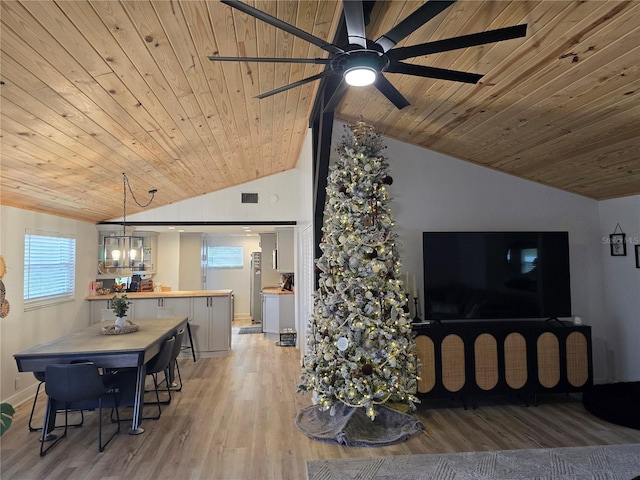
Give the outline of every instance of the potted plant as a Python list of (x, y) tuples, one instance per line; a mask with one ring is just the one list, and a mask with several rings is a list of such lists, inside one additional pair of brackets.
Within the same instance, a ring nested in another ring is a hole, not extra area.
[(0, 436), (4, 434), (11, 424), (15, 411), (11, 404), (2, 402), (0, 405)]
[(119, 296), (121, 297), (115, 296), (112, 299), (112, 309), (116, 316), (116, 325), (122, 327), (123, 327), (125, 322), (124, 319), (131, 303), (128, 299), (126, 295)]

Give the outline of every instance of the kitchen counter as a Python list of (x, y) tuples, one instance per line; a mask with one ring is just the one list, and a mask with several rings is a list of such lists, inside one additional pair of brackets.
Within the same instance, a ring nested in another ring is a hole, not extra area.
[[(134, 322), (139, 319), (156, 318), (166, 316), (188, 317), (188, 327), (195, 352), (202, 357), (224, 356), (229, 354), (231, 347), (231, 337), (233, 314), (233, 290), (228, 289), (223, 290), (192, 290), (157, 292), (125, 292), (114, 294), (118, 296), (126, 295), (131, 304), (126, 316)], [(103, 321), (113, 321), (112, 301), (114, 293), (103, 295), (93, 295), (85, 297), (89, 302), (92, 323), (99, 323)]]
[(274, 295), (283, 295), (294, 294), (294, 290), (284, 290), (278, 287), (266, 287), (268, 288), (263, 288), (261, 293), (263, 294)]
[(206, 297), (217, 297), (230, 296), (233, 291), (229, 289), (223, 290), (206, 290), (184, 291), (147, 292), (113, 292), (103, 295), (91, 295), (84, 298), (89, 301), (96, 300), (101, 300), (110, 299), (115, 295), (126, 294), (128, 298), (132, 300), (137, 299), (168, 298)]

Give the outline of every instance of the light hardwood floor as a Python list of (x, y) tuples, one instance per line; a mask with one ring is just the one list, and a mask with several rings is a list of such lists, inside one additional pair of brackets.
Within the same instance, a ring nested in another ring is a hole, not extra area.
[(297, 430), (294, 420), (298, 410), (311, 404), (309, 396), (295, 393), (299, 375), (299, 350), (289, 347), (279, 347), (261, 335), (237, 335), (238, 327), (251, 325), (248, 321), (235, 321), (233, 331), (232, 354), (224, 358), (199, 359), (195, 363), (189, 358), (179, 359), (185, 387), (163, 411), (160, 421), (143, 421), (145, 433), (139, 436), (128, 436), (126, 427), (101, 454), (97, 447), (97, 421), (95, 412), (86, 413), (85, 427), (70, 430), (67, 438), (42, 459), (38, 455), (38, 433), (28, 432), (27, 424), (31, 402), (19, 405), (11, 428), (1, 439), (1, 459), (0, 476), (2, 480), (25, 479), (69, 480), (76, 479), (140, 480), (225, 479), (251, 480), (274, 479), (305, 479), (305, 460), (430, 453), (640, 443), (640, 431), (607, 423), (588, 414), (582, 405), (580, 395), (542, 395), (538, 407), (526, 406), (517, 398), (480, 399), (477, 409), (464, 410), (459, 401), (425, 401), (415, 413), (427, 427), (423, 434), (403, 443), (385, 448), (350, 448), (313, 441)]

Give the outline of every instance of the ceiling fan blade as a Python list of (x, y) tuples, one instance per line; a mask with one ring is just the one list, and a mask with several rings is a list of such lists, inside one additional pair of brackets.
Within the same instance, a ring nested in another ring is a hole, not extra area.
[(343, 53), (342, 49), (322, 39), (304, 31), (294, 26), (255, 8), (237, 0), (221, 0), (221, 2), (239, 10), (247, 14), (272, 25), (291, 34), (309, 42), (331, 53)]
[(296, 63), (319, 64), (327, 64), (331, 63), (331, 59), (317, 58), (312, 59), (298, 58), (280, 58), (258, 57), (230, 57), (208, 56), (208, 60), (215, 61), (234, 62), (232, 61), (251, 62), (276, 63)]
[(475, 46), (507, 40), (526, 36), (527, 24), (520, 25), (451, 38), (412, 46), (396, 48), (388, 52), (387, 55), (391, 61), (395, 61), (420, 56)]
[(392, 62), (385, 71), (392, 73), (400, 73), (417, 76), (431, 78), (460, 82), (476, 84), (484, 75), (445, 69), (404, 63), (402, 62)]
[(305, 84), (325, 77), (329, 75), (334, 74), (334, 72), (330, 70), (326, 70), (318, 74), (305, 78), (293, 83), (274, 89), (270, 91), (259, 94), (254, 98), (262, 99), (275, 94), (280, 93), (285, 91)]
[(378, 74), (374, 84), (379, 91), (392, 103), (399, 109), (402, 109), (410, 104), (402, 94), (392, 85), (390, 81), (385, 78), (382, 74)]
[(340, 83), (333, 93), (329, 100), (326, 103), (323, 110), (324, 113), (331, 112), (335, 110), (346, 93), (348, 89), (348, 85), (343, 78)]
[(365, 23), (363, 5), (362, 0), (343, 0), (343, 7), (344, 15), (349, 42), (349, 44), (359, 45), (365, 49), (367, 46), (367, 41), (365, 33)]
[(381, 46), (384, 52), (391, 50), (397, 43), (408, 36), (420, 27), (430, 20), (453, 4), (457, 0), (429, 0), (394, 27), (375, 41), (375, 43)]

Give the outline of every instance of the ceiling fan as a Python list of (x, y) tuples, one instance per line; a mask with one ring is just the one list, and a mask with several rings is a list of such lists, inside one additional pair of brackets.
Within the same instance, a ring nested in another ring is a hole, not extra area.
[(527, 24), (503, 28), (410, 46), (394, 48), (396, 44), (453, 4), (457, 0), (429, 0), (390, 30), (374, 41), (367, 39), (365, 32), (365, 11), (362, 0), (342, 0), (348, 44), (340, 46), (328, 42), (253, 7), (236, 0), (221, 0), (223, 3), (309, 42), (328, 52), (328, 58), (277, 58), (208, 56), (210, 61), (226, 61), (323, 64), (329, 66), (323, 72), (258, 95), (260, 99), (294, 88), (313, 81), (335, 75), (342, 75), (342, 80), (325, 106), (325, 111), (331, 111), (337, 106), (349, 86), (362, 86), (372, 84), (392, 103), (400, 110), (410, 104), (382, 73), (399, 73), (423, 77), (476, 84), (483, 75), (407, 63), (401, 61), (410, 58), (491, 43), (526, 36)]

